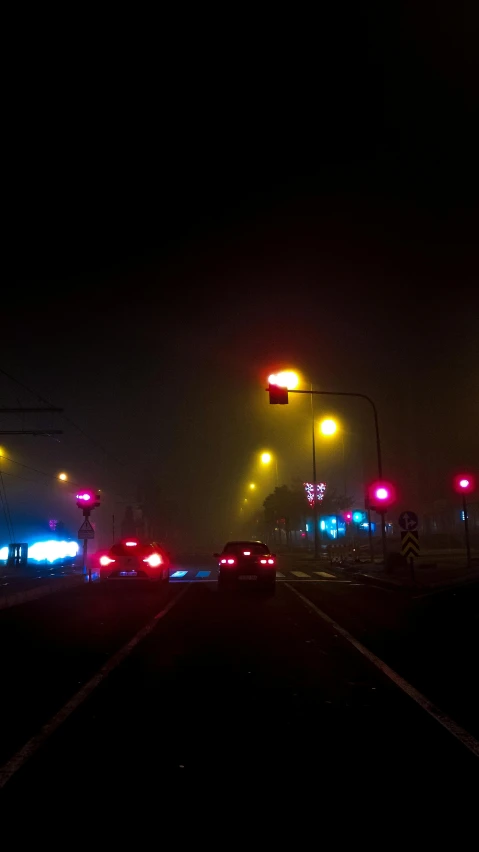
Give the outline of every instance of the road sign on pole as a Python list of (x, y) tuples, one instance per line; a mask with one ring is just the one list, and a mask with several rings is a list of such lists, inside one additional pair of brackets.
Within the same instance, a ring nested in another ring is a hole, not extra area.
[(94, 539), (95, 534), (94, 529), (89, 520), (86, 517), (78, 532), (78, 539), (81, 540)]
[(418, 527), (418, 518), (417, 514), (411, 511), (405, 511), (400, 514), (398, 521), (400, 529), (405, 532), (416, 531)]
[(401, 534), (401, 553), (406, 557), (410, 556), (411, 557), (418, 556), (420, 551), (419, 540), (417, 531), (403, 531)]

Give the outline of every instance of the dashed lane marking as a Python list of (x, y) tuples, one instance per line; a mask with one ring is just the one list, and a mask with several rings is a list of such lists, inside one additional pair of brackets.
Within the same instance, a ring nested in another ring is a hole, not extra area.
[(314, 573), (322, 577), (328, 578), (337, 579), (335, 575), (332, 574), (325, 571), (315, 571)]
[(407, 681), (391, 668), (382, 660), (370, 651), (351, 634), (320, 609), (304, 595), (286, 581), (284, 585), (300, 598), (305, 606), (328, 624), (386, 676), (398, 687), (411, 698), (424, 710), (473, 753), (475, 757), (479, 757), (479, 741), (431, 702)]
[(291, 571), (291, 572), (294, 576), (302, 578), (306, 578), (311, 579), (309, 575), (307, 573), (300, 571)]
[(108, 660), (106, 664), (65, 704), (62, 709), (45, 724), (37, 735), (33, 736), (11, 759), (0, 768), (0, 790), (4, 787), (12, 777), (28, 760), (93, 692), (109, 675), (113, 670), (117, 668), (139, 643), (153, 631), (161, 619), (176, 605), (189, 589), (188, 583), (178, 594), (139, 631), (133, 638)]

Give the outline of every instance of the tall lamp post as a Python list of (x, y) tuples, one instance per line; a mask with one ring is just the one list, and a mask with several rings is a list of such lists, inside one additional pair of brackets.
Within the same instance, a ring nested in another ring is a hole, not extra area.
[(277, 457), (271, 453), (267, 451), (261, 453), (260, 460), (263, 465), (268, 465), (274, 462), (275, 480), (275, 485), (277, 486), (279, 485), (278, 472), (278, 466)]
[[(286, 371), (269, 375), (267, 391), (268, 391), (270, 404), (289, 404), (288, 393), (311, 394), (311, 406), (313, 395), (357, 397), (366, 400), (372, 408), (374, 419), (377, 462), (378, 478), (382, 481), (382, 456), (377, 409), (373, 400), (365, 394), (356, 392), (332, 391), (314, 391), (312, 385), (310, 390), (298, 389), (299, 379), (298, 374), (291, 371)], [(313, 480), (316, 489), (316, 470), (314, 422), (313, 416)], [(315, 522), (315, 556), (317, 557), (319, 549), (317, 525)], [(384, 558), (386, 558), (386, 545), (385, 532), (383, 530)], [(316, 496), (315, 492), (314, 508), (316, 521), (317, 515)]]
[(311, 407), (312, 429), (312, 462), (313, 484), (313, 512), (314, 534), (314, 556), (317, 560), (319, 556), (319, 542), (318, 519), (317, 481), (316, 460), (315, 431), (314, 402), (313, 389), (311, 384)]

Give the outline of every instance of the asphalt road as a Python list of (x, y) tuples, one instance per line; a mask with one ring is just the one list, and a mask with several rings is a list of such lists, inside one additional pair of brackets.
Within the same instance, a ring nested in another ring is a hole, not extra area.
[[(331, 796), (394, 795), (452, 795), (479, 783), (479, 761), (470, 750), (479, 734), (476, 650), (479, 624), (479, 592), (477, 587), (420, 598), (355, 583), (328, 571), (317, 574), (289, 564), (281, 569), (275, 598), (264, 599), (248, 589), (229, 596), (219, 595), (212, 566), (190, 561), (173, 569), (171, 583), (161, 586), (131, 580), (84, 585), (0, 612), (1, 668), (2, 689), (0, 759), (4, 801), (21, 801), (93, 795), (96, 802), (111, 794), (121, 802), (136, 796), (197, 797), (206, 790), (254, 799), (263, 790), (275, 791), (276, 797)], [(406, 688), (390, 678), (387, 665), (407, 681)], [(366, 657), (353, 643), (356, 638), (380, 661)], [(422, 703), (407, 693), (409, 683), (427, 699)], [(441, 725), (429, 700), (447, 714)]]

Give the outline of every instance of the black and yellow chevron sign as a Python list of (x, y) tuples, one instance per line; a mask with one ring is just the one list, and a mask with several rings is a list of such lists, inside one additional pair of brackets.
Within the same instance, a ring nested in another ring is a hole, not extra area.
[(401, 532), (401, 553), (405, 556), (419, 556), (420, 548), (417, 531), (409, 531), (407, 532)]

